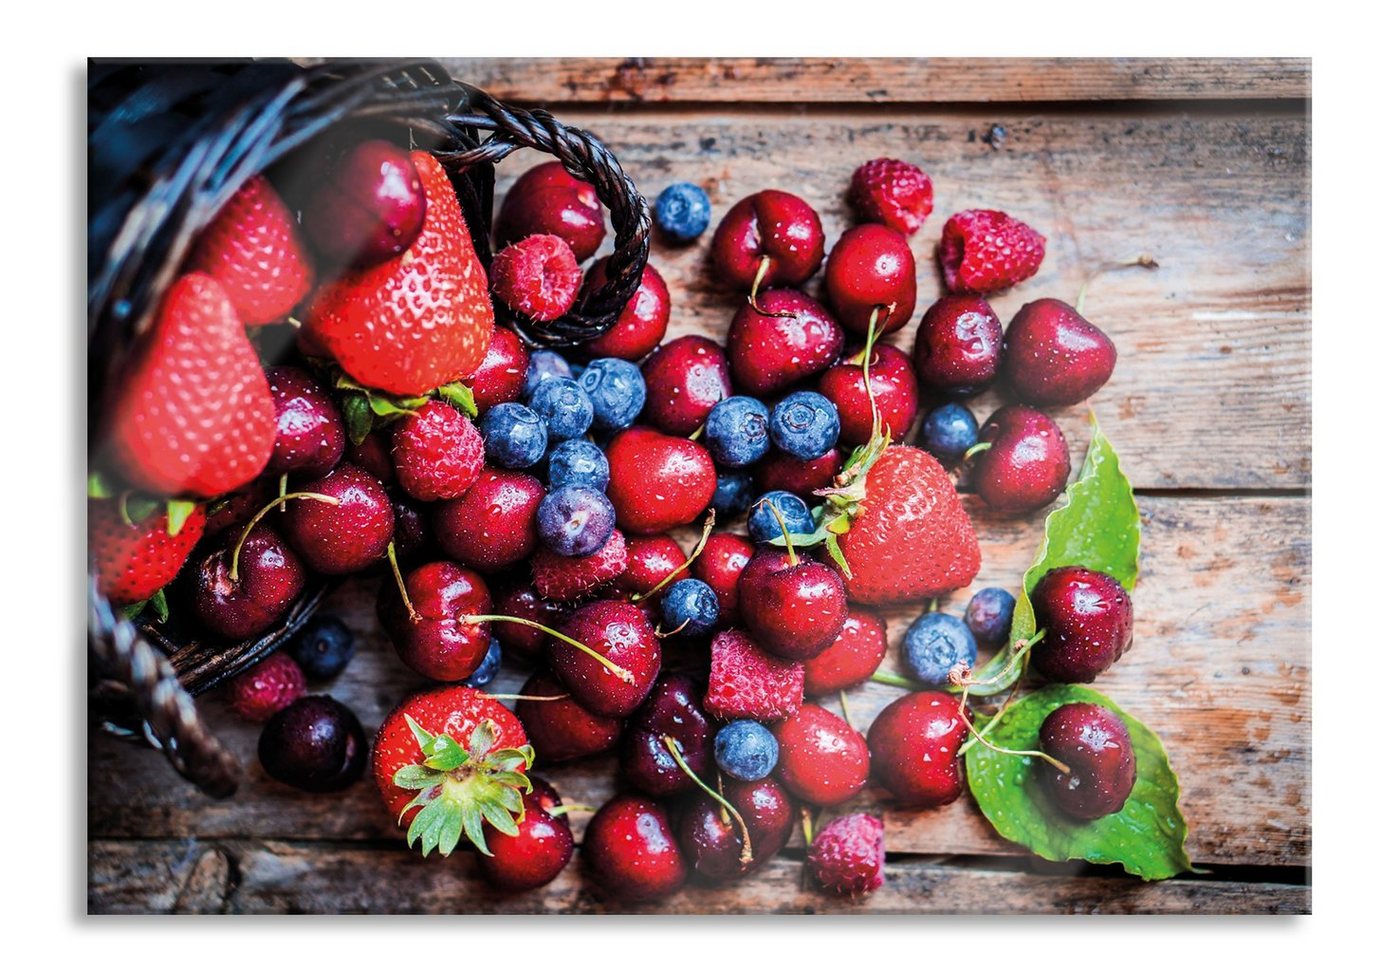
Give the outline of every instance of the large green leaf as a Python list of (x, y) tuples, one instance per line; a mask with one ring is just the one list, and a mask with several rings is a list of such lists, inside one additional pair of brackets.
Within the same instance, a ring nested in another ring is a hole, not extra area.
[(975, 674), (971, 694), (985, 696), (1000, 694), (1015, 683), (1025, 665), (1025, 655), (1016, 651), (1017, 644), (1034, 636), (1036, 623), (1029, 596), (1045, 573), (1057, 567), (1076, 565), (1112, 575), (1131, 593), (1137, 580), (1140, 539), (1140, 514), (1129, 482), (1121, 470), (1117, 455), (1095, 420), (1094, 433), (1078, 479), (1066, 489), (1065, 503), (1046, 516), (1044, 532), (1035, 560), (1024, 575), (1023, 588), (1017, 599), (1008, 644)]
[(1048, 766), (1038, 757), (1000, 753), (974, 740), (965, 757), (970, 789), (985, 817), (1003, 837), (1023, 845), (1041, 857), (1057, 861), (1079, 859), (1102, 864), (1116, 863), (1147, 880), (1160, 880), (1193, 868), (1184, 847), (1188, 827), (1178, 806), (1179, 784), (1158, 737), (1104, 696), (1082, 685), (1050, 685), (1008, 706), (998, 723), (983, 734), (995, 745), (1012, 750), (1039, 750), (1039, 728), (1049, 714), (1070, 701), (1098, 704), (1116, 713), (1126, 723), (1136, 756), (1137, 778), (1127, 803), (1119, 812), (1087, 822), (1064, 815), (1051, 801), (1038, 778)]

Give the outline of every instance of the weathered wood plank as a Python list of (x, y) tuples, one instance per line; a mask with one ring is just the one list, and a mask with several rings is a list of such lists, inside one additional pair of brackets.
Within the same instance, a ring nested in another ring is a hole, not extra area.
[[(1160, 733), (1183, 784), (1182, 805), (1191, 828), (1188, 849), (1200, 863), (1303, 865), (1310, 860), (1309, 508), (1306, 500), (1144, 498), (1144, 572), (1135, 596), (1136, 640), (1133, 649), (1095, 685)], [(235, 799), (222, 802), (202, 797), (167, 771), (159, 754), (94, 733), (89, 750), (89, 832), (92, 837), (400, 839), (368, 779), (335, 797), (304, 795), (267, 779), (256, 762), (256, 728), (241, 723), (215, 698), (202, 703), (213, 726), (243, 760), (249, 777)], [(357, 582), (342, 588), (331, 605), (359, 634), (359, 653), (348, 671), (327, 690), (352, 706), (371, 732), (406, 693), (426, 684), (399, 664), (373, 617), (373, 585)], [(899, 811), (868, 792), (851, 805), (877, 808), (886, 818), (890, 851), (947, 854), (1021, 854), (991, 831), (969, 799), (935, 812)], [(987, 566), (979, 583), (1012, 586), (1035, 550), (1037, 526), (1029, 521), (988, 520), (972, 502)], [(542, 771), (570, 801), (596, 805), (615, 792), (614, 763), (605, 756)], [(899, 690), (871, 684), (849, 694), (853, 721), (863, 731)], [(890, 614), (893, 647), (917, 611), (908, 609)], [(512, 692), (526, 673), (511, 665), (494, 686)], [(947, 598), (948, 609), (961, 612), (969, 591)]]
[(859, 903), (826, 895), (804, 880), (799, 856), (776, 858), (742, 882), (720, 888), (689, 884), (670, 898), (631, 906), (607, 899), (591, 882), (578, 854), (556, 881), (536, 892), (510, 896), (494, 891), (473, 874), (468, 853), (426, 860), (400, 849), (253, 841), (94, 841), (89, 844), (89, 911), (95, 913), (361, 913), (742, 914), (746, 913), (975, 914), (1118, 914), (1133, 913), (1186, 914), (1305, 913), (1311, 910), (1311, 888), (1285, 884), (1185, 879), (1149, 884), (1133, 878), (1033, 873), (948, 866), (926, 861), (889, 862), (885, 867), (886, 885)]
[[(1304, 114), (1003, 113), (995, 115), (885, 114), (856, 123), (833, 111), (688, 118), (572, 112), (567, 117), (608, 140), (644, 193), (653, 198), (665, 185), (684, 178), (707, 186), (718, 216), (745, 195), (770, 186), (801, 193), (822, 214), (829, 247), (853, 219), (843, 200), (850, 172), (865, 159), (885, 155), (907, 158), (928, 169), (937, 187), (936, 213), (911, 241), (919, 269), (916, 317), (895, 339), (906, 349), (912, 346), (916, 322), (939, 294), (933, 254), (945, 218), (962, 208), (1003, 208), (1047, 234), (1047, 257), (1038, 276), (991, 301), (1005, 324), (1030, 299), (1056, 296), (1074, 303), (1083, 282), (1106, 268), (1150, 253), (1160, 268), (1120, 268), (1099, 274), (1088, 293), (1086, 311), (1119, 345), (1118, 371), (1091, 403), (1107, 426), (1138, 488), (1279, 489), (1305, 488), (1311, 482), (1309, 135)], [(740, 299), (714, 285), (707, 267), (709, 233), (696, 246), (653, 246), (653, 259), (674, 297), (671, 336), (695, 331), (722, 339)], [(1087, 405), (1057, 412), (1076, 452), (1087, 442)], [(999, 120), (1009, 133), (1001, 150), (993, 150), (974, 136)], [(523, 152), (502, 166), (502, 186), (540, 156)], [(1002, 401), (994, 392), (972, 402), (981, 419)]]
[(1311, 96), (1311, 63), (1306, 58), (1005, 58), (840, 58), (585, 58), (563, 59), (498, 58), (444, 59), (453, 75), (486, 90), (503, 100), (527, 104), (678, 102), (815, 102), (836, 103), (1025, 102), (1189, 99), (1297, 99)]

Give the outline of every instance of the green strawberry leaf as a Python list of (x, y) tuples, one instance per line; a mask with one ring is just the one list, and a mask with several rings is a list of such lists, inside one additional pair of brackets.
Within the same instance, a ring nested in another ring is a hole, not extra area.
[(373, 429), (373, 417), (367, 397), (363, 395), (352, 394), (343, 397), (341, 404), (346, 426), (346, 433), (352, 444), (356, 446), (360, 445)]
[(452, 405), (468, 417), (474, 419), (478, 417), (478, 410), (472, 390), (461, 382), (454, 382), (439, 387), (435, 391), (440, 398)]
[(1019, 843), (1045, 859), (1056, 861), (1078, 859), (1101, 864), (1121, 864), (1127, 872), (1149, 880), (1160, 880), (1194, 869), (1184, 847), (1188, 828), (1179, 806), (1179, 784), (1159, 737), (1104, 696), (1082, 685), (1050, 685), (1008, 706), (997, 724), (983, 733), (990, 743), (1011, 750), (1039, 750), (1039, 727), (1050, 713), (1069, 702), (1085, 702), (1103, 706), (1118, 715), (1127, 726), (1136, 757), (1137, 779), (1126, 804), (1119, 812), (1087, 822), (1066, 816), (1052, 802), (1039, 781), (1042, 761), (1038, 757), (1002, 754), (976, 741), (965, 756), (969, 787), (983, 815), (1004, 838)]
[(1094, 419), (1094, 432), (1079, 478), (1066, 489), (1065, 502), (1046, 516), (1044, 532), (1035, 560), (1024, 575), (1023, 588), (1017, 597), (1008, 644), (974, 674), (969, 693), (980, 696), (996, 695), (1010, 688), (1022, 674), (1026, 657), (1023, 643), (1034, 637), (1037, 627), (1029, 596), (1046, 572), (1057, 567), (1075, 565), (1110, 574), (1131, 593), (1137, 579), (1140, 538), (1140, 513), (1129, 482), (1110, 443)]
[(163, 624), (167, 622), (169, 618), (169, 608), (164, 588), (160, 588), (150, 599), (150, 606), (155, 613), (159, 622)]
[(108, 499), (116, 494), (100, 472), (94, 472), (89, 475), (87, 483), (87, 497), (93, 499)]
[(190, 515), (194, 512), (196, 505), (194, 501), (171, 499), (166, 502), (167, 520), (167, 532), (169, 536), (174, 537), (181, 532)]

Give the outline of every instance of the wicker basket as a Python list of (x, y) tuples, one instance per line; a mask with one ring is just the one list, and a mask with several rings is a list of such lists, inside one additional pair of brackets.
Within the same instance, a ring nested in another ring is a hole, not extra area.
[[(365, 130), (434, 152), (453, 181), (480, 260), (489, 268), (494, 164), (522, 147), (556, 156), (571, 174), (592, 184), (610, 215), (616, 241), (603, 288), (582, 298), (566, 317), (545, 325), (511, 324), (530, 347), (575, 345), (607, 331), (637, 288), (647, 259), (650, 223), (646, 203), (612, 154), (593, 135), (561, 124), (545, 111), (506, 107), (478, 89), (454, 80), (433, 60), (332, 62), (308, 68), (288, 62), (92, 62), (89, 67), (88, 428), (97, 429), (96, 412), (152, 318), (160, 296), (176, 277), (194, 238), (246, 180), (320, 138)], [(310, 617), (329, 587), (311, 583), (277, 629), (238, 645), (211, 641), (147, 620), (131, 622), (102, 598), (89, 577), (89, 634), (92, 699), (107, 728), (161, 747), (176, 770), (212, 796), (231, 796), (239, 783), (240, 765), (202, 724), (193, 699), (276, 649)]]

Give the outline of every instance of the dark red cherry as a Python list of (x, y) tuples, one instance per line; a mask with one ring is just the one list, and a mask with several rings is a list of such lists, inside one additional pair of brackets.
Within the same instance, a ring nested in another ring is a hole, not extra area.
[(867, 733), (873, 777), (902, 804), (915, 807), (937, 807), (953, 802), (963, 791), (963, 775), (958, 752), (968, 736), (967, 724), (959, 713), (960, 700), (945, 692), (921, 691), (901, 696), (880, 712)]
[(870, 328), (872, 313), (878, 313), (875, 326), (885, 334), (890, 334), (902, 328), (911, 318), (916, 300), (916, 266), (912, 252), (904, 235), (883, 225), (866, 223), (855, 226), (846, 231), (833, 247), (827, 263), (825, 278), (826, 293), (837, 318), (846, 331), (864, 339)]
[[(629, 300), (613, 326), (603, 335), (583, 345), (583, 349), (590, 358), (616, 357), (635, 362), (643, 359), (659, 346), (665, 335), (671, 314), (671, 301), (668, 288), (660, 273), (647, 263), (638, 289)], [(592, 265), (585, 276), (582, 289), (584, 294), (599, 291), (605, 283), (605, 260), (599, 260)]]
[(1048, 571), (1038, 582), (1030, 597), (1037, 624), (1045, 630), (1045, 637), (1032, 648), (1032, 663), (1048, 680), (1059, 682), (1090, 682), (1110, 667), (1131, 646), (1133, 631), (1133, 609), (1131, 599), (1121, 583), (1109, 575), (1077, 566), (1065, 566)]
[(1070, 773), (1064, 773), (1042, 760), (1038, 772), (1053, 802), (1067, 814), (1078, 819), (1093, 820), (1120, 811), (1127, 802), (1136, 780), (1135, 752), (1127, 727), (1117, 715), (1102, 706), (1088, 703), (1069, 703), (1053, 711), (1042, 724), (1040, 732), (1041, 750), (1069, 767)]
[(838, 358), (844, 345), (845, 336), (835, 318), (821, 303), (800, 291), (785, 289), (766, 290), (755, 299), (756, 306), (741, 304), (730, 324), (726, 346), (730, 370), (736, 385), (742, 391), (758, 397), (768, 397), (779, 393), (802, 381), (820, 374)]
[(629, 719), (620, 752), (621, 769), (625, 780), (632, 786), (653, 797), (664, 798), (691, 790), (694, 784), (675, 761), (665, 743), (665, 736), (674, 739), (683, 758), (692, 771), (704, 780), (713, 776), (712, 744), (715, 725), (702, 708), (703, 688), (687, 676), (672, 673), (661, 676), (649, 696)]
[(992, 510), (1009, 513), (1026, 513), (1046, 506), (1059, 496), (1067, 484), (1070, 472), (1068, 445), (1059, 427), (1049, 415), (1027, 406), (1007, 405), (998, 410), (984, 423), (979, 436), (980, 441), (991, 443), (991, 448), (974, 456), (972, 483), (977, 493)]
[(778, 774), (787, 791), (799, 800), (819, 806), (835, 806), (854, 796), (865, 784), (869, 774), (870, 756), (864, 737), (841, 717), (815, 704), (803, 703), (796, 714), (776, 724), (772, 730), (779, 744)]
[(490, 623), (465, 620), (470, 616), (491, 613), (491, 598), (484, 577), (451, 561), (434, 561), (412, 570), (403, 577), (405, 590), (416, 614), (411, 615), (394, 578), (385, 578), (377, 602), (378, 616), (403, 663), (423, 677), (445, 682), (461, 681), (473, 674), (487, 654), (491, 636)]
[(951, 295), (940, 298), (926, 312), (917, 330), (913, 358), (919, 381), (940, 397), (968, 397), (987, 389), (995, 381), (1002, 356), (1002, 328), (997, 315), (984, 298), (974, 295)]
[(489, 883), (499, 890), (517, 893), (543, 887), (556, 878), (568, 864), (575, 850), (566, 814), (553, 812), (563, 805), (556, 790), (547, 782), (537, 777), (532, 779), (533, 790), (523, 795), (524, 811), (517, 823), (518, 834), (509, 835), (492, 827), (484, 828), (486, 846), (491, 854), (478, 856), (479, 870)]
[[(526, 681), (519, 694), (530, 697), (517, 702), (515, 711), (535, 749), (539, 762), (558, 763), (600, 753), (613, 748), (623, 731), (623, 719), (596, 715), (579, 705), (551, 673), (540, 671)], [(519, 626), (500, 624), (499, 629)]]
[(433, 532), (442, 548), (449, 556), (476, 570), (491, 573), (523, 561), (533, 553), (537, 545), (536, 511), (545, 495), (544, 485), (528, 473), (496, 469), (488, 466), (463, 497), (434, 505), (432, 517)]
[(360, 778), (368, 761), (369, 749), (362, 725), (352, 710), (329, 696), (319, 695), (299, 698), (274, 714), (264, 726), (258, 742), (258, 759), (270, 778), (308, 792), (323, 793), (345, 789)]
[(773, 449), (758, 464), (755, 474), (755, 494), (760, 494), (778, 490), (794, 493), (809, 503), (818, 502), (814, 491), (831, 487), (843, 464), (843, 458), (839, 450), (834, 448), (813, 460), (802, 460), (781, 450)]
[(428, 509), (435, 504), (420, 503), (393, 492), (391, 499), (394, 516), (394, 540), (396, 556), (401, 568), (407, 569), (438, 558), (438, 548), (430, 529)]
[(661, 657), (660, 643), (645, 613), (634, 604), (613, 600), (601, 600), (586, 604), (574, 611), (559, 631), (586, 646), (625, 672), (619, 673), (574, 645), (551, 637), (546, 650), (551, 666), (561, 683), (588, 711), (607, 716), (625, 716), (637, 709), (649, 693), (658, 675)]
[(1015, 316), (1006, 331), (1004, 346), (1005, 371), (1008, 382), (1019, 398), (1028, 404), (1045, 407), (1073, 405), (1088, 399), (1108, 381), (1116, 365), (1116, 348), (1111, 339), (1064, 301), (1046, 298), (1026, 303)]
[(611, 440), (606, 450), (611, 475), (606, 494), (614, 506), (617, 527), (629, 534), (651, 535), (658, 534), (693, 521), (707, 509), (715, 490), (716, 474), (712, 458), (703, 445), (683, 437), (666, 435), (645, 426), (635, 426), (622, 431)]
[(834, 643), (815, 657), (804, 662), (804, 693), (809, 698), (814, 698), (857, 686), (869, 679), (878, 668), (888, 649), (886, 621), (878, 615), (861, 611), (851, 611)]
[(415, 242), (423, 226), (427, 207), (427, 197), (409, 153), (385, 140), (369, 140), (354, 147), (338, 163), (314, 192), (302, 216), (308, 235), (319, 250), (333, 261), (363, 267), (383, 262), (406, 251)]
[[(558, 629), (569, 612), (564, 605), (544, 598), (532, 587), (528, 579), (514, 581), (502, 588), (497, 599), (496, 613), (506, 616), (534, 621), (547, 627)], [(511, 623), (496, 624), (493, 633), (505, 649), (524, 659), (533, 660), (541, 655), (550, 636), (530, 626)]]
[(742, 199), (729, 210), (717, 226), (712, 246), (712, 257), (717, 277), (725, 285), (748, 293), (756, 284), (759, 288), (800, 285), (815, 273), (823, 260), (825, 239), (819, 215), (800, 197), (778, 190), (768, 189)]
[[(881, 342), (873, 345), (869, 367), (870, 383), (883, 427), (888, 427), (894, 443), (902, 442), (914, 423), (918, 405), (918, 388), (913, 367), (908, 356), (891, 344)], [(873, 424), (872, 410), (863, 367), (856, 358), (832, 368), (824, 374), (818, 384), (818, 390), (836, 406), (840, 422), (839, 442), (852, 447), (870, 441)]]
[(306, 577), (303, 565), (282, 539), (264, 523), (258, 523), (248, 534), (239, 550), (235, 575), (233, 560), (234, 546), (238, 543), (241, 529), (226, 534), (224, 543), (200, 562), (196, 571), (193, 604), (195, 616), (204, 627), (226, 639), (238, 641), (263, 633), (274, 625), (302, 592)]
[(394, 519), (392, 503), (380, 481), (362, 469), (349, 463), (343, 463), (327, 476), (294, 486), (296, 491), (320, 494), (336, 499), (336, 505), (308, 499), (288, 501), (280, 519), (282, 532), (306, 565), (316, 572), (333, 575), (355, 573), (368, 567), (384, 556), (394, 535)]
[(770, 547), (758, 551), (746, 566), (739, 582), (739, 611), (746, 625), (764, 649), (781, 658), (799, 661), (815, 657), (834, 642), (848, 615), (845, 587), (839, 574), (832, 568), (800, 554), (794, 560), (786, 551)]
[(734, 533), (714, 532), (693, 565), (695, 576), (706, 583), (715, 591), (719, 604), (721, 626), (732, 624), (738, 613), (739, 595), (739, 582), (745, 568), (754, 554), (754, 545), (747, 539)]
[(394, 471), (390, 439), (388, 430), (371, 431), (358, 445), (350, 444), (345, 457), (348, 462), (365, 470), (387, 487), (396, 486), (397, 480)]
[(273, 474), (294, 473), (314, 477), (327, 475), (340, 460), (344, 452), (346, 441), (344, 424), (339, 408), (326, 390), (302, 369), (291, 367), (271, 367), (265, 372), (273, 398), (277, 431), (272, 454), (264, 471)]
[(786, 845), (793, 829), (796, 813), (789, 797), (775, 781), (767, 778), (753, 782), (727, 781), (724, 796), (735, 807), (748, 830), (752, 859), (746, 863), (742, 859), (743, 837), (733, 817), (710, 796), (700, 793), (686, 806), (677, 829), (681, 849), (698, 874), (712, 881), (727, 881), (736, 879), (754, 871)]
[[(617, 579), (618, 589), (634, 594), (648, 594), (675, 572), (675, 576), (670, 582), (690, 577), (690, 569), (683, 566), (687, 555), (681, 546), (667, 534), (651, 536), (635, 537), (626, 539), (627, 559), (626, 571)], [(666, 587), (656, 592), (663, 593)]]
[(712, 408), (722, 399), (732, 395), (732, 386), (724, 350), (712, 340), (695, 335), (687, 335), (664, 344), (641, 367), (646, 387), (646, 400), (641, 417), (641, 421), (671, 435), (689, 436), (704, 424)]
[(596, 252), (604, 238), (606, 230), (604, 212), (593, 186), (569, 174), (561, 162), (547, 162), (533, 168), (521, 175), (506, 193), (496, 218), (494, 238), (498, 249), (534, 234), (550, 234), (564, 239), (578, 261), (582, 262)]
[(505, 402), (521, 400), (524, 392), (529, 355), (519, 337), (511, 330), (494, 326), (485, 356), (477, 369), (468, 380), (478, 410), (482, 414), (491, 407)]
[(654, 900), (673, 893), (685, 882), (687, 867), (668, 823), (665, 809), (659, 803), (642, 796), (621, 793), (605, 803), (589, 822), (583, 844), (583, 854), (591, 874), (609, 897), (629, 901)]

